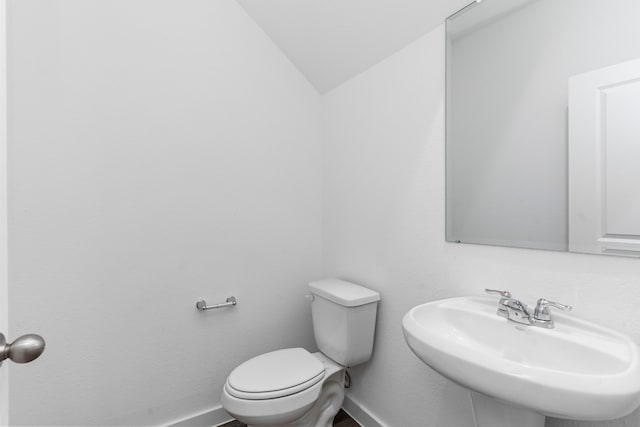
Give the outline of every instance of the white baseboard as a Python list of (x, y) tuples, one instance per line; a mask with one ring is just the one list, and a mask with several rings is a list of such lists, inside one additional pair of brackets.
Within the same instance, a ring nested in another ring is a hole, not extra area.
[(209, 409), (195, 413), (182, 419), (169, 423), (166, 427), (209, 427), (218, 426), (233, 420), (233, 417), (224, 410), (221, 405), (218, 405)]
[(371, 411), (356, 400), (346, 395), (343, 404), (343, 409), (356, 421), (363, 427), (388, 427), (381, 420), (374, 415)]
[[(195, 413), (182, 419), (174, 421), (168, 424), (167, 427), (212, 427), (219, 426), (234, 419), (219, 405), (209, 409)], [(386, 425), (361, 404), (347, 395), (343, 403), (343, 409), (356, 421), (363, 427), (387, 427)]]

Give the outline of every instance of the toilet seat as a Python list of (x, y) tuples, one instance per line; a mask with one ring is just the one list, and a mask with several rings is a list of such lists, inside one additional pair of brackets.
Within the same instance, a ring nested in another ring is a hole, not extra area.
[(322, 381), (325, 375), (325, 366), (321, 361), (306, 350), (301, 348), (289, 348), (263, 354), (246, 361), (231, 372), (225, 384), (225, 389), (228, 394), (239, 399), (256, 400), (276, 399), (295, 394), (308, 389)]

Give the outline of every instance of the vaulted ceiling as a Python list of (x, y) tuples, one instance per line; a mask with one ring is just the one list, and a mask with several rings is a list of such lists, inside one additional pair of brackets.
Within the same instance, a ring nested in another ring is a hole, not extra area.
[(327, 92), (360, 73), (441, 24), (446, 17), (472, 1), (470, 0), (236, 0), (282, 50), (316, 88), (321, 93)]

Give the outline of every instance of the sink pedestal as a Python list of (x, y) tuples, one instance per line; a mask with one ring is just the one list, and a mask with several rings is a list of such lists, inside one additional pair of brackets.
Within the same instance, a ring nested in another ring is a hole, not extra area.
[(517, 407), (506, 404), (487, 396), (474, 391), (470, 391), (476, 424), (477, 427), (510, 427), (514, 426), (523, 427), (544, 427), (545, 423), (545, 416), (525, 408)]

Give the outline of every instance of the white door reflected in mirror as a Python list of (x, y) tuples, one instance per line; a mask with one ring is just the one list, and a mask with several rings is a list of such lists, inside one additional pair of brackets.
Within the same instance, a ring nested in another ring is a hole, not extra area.
[(622, 255), (640, 257), (640, 123), (638, 113), (640, 109), (640, 60), (634, 60), (574, 76), (569, 79), (569, 250), (575, 252)]

